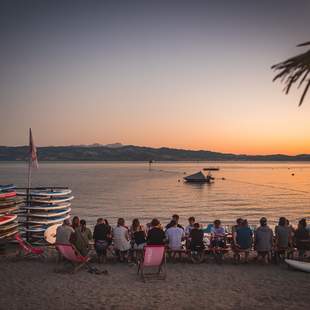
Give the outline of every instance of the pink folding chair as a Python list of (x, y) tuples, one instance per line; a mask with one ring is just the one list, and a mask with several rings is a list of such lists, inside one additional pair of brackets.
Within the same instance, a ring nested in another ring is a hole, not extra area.
[[(145, 279), (148, 278), (166, 279), (166, 257), (165, 246), (163, 245), (148, 245), (144, 247), (144, 252), (143, 259), (139, 261), (138, 262), (138, 269), (137, 273), (141, 275), (143, 281), (145, 282)], [(144, 268), (152, 268), (156, 270), (155, 272), (150, 272), (146, 273)]]
[(21, 238), (21, 236), (17, 233), (14, 237), (15, 239), (18, 243), (20, 247), (19, 255), (21, 256), (28, 257), (39, 257), (43, 259), (45, 258), (44, 252), (45, 251), (41, 248), (34, 247), (27, 242)]
[(71, 244), (56, 244), (56, 248), (65, 259), (71, 263), (74, 267), (73, 273), (74, 272), (76, 272), (85, 265), (89, 262), (90, 258), (89, 256), (82, 256), (75, 247)]

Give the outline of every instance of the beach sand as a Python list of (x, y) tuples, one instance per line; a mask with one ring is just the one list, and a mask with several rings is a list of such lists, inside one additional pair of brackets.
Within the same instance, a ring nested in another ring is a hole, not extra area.
[(167, 269), (168, 275), (166, 281), (155, 280), (144, 283), (136, 276), (137, 267), (132, 265), (110, 262), (104, 265), (91, 264), (99, 269), (108, 269), (109, 275), (90, 274), (85, 268), (74, 274), (63, 272), (54, 272), (63, 268), (63, 264), (56, 264), (55, 257), (50, 257), (44, 262), (37, 259), (21, 259), (17, 260), (13, 257), (0, 257), (1, 273), (0, 300), (0, 309), (104, 309), (167, 309), (171, 308), (186, 309), (302, 309), (309, 309), (310, 301), (310, 274), (295, 271), (287, 268), (285, 264), (264, 266), (254, 262), (247, 265), (241, 264), (236, 266), (229, 260), (222, 265), (218, 265), (213, 261), (197, 265), (187, 262), (167, 263)]

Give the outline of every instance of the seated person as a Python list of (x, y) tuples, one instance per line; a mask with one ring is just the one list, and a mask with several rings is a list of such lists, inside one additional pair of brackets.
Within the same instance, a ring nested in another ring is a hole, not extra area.
[(310, 234), (308, 230), (307, 231), (307, 226), (306, 219), (301, 219), (299, 222), (298, 227), (294, 234), (294, 241), (295, 245), (298, 250), (299, 259), (302, 259), (304, 256), (307, 250), (310, 250)]
[(211, 247), (219, 247), (223, 248), (226, 247), (225, 234), (225, 230), (221, 225), (221, 221), (219, 220), (215, 220), (211, 229)]
[(113, 236), (114, 248), (119, 257), (120, 262), (128, 261), (129, 260), (128, 253), (131, 247), (129, 237), (129, 233), (128, 229), (125, 225), (125, 221), (123, 218), (119, 218), (117, 224), (117, 225), (113, 230)]
[(249, 253), (252, 247), (253, 239), (253, 233), (251, 229), (249, 228), (247, 220), (245, 219), (246, 220), (242, 220), (242, 222), (240, 226), (236, 229), (236, 237), (234, 247), (234, 259), (240, 260), (240, 252), (244, 252), (245, 256), (245, 262), (248, 262), (248, 259)]
[(170, 222), (170, 224), (169, 222), (166, 226), (166, 230), (172, 226), (172, 222), (175, 221), (177, 223), (177, 227), (178, 227), (184, 230), (183, 226), (179, 224), (179, 215), (175, 214), (173, 216), (172, 214), (172, 218)]
[(273, 233), (272, 229), (267, 226), (267, 219), (263, 216), (260, 220), (260, 226), (255, 232), (254, 246), (256, 251), (257, 251), (257, 259), (263, 258), (263, 262), (267, 263), (270, 259), (270, 254), (273, 247)]
[(189, 237), (191, 231), (194, 227), (195, 222), (195, 218), (193, 217), (189, 217), (188, 220), (189, 225), (185, 228), (185, 233), (186, 237)]
[(182, 240), (184, 239), (185, 235), (184, 230), (181, 228), (177, 227), (177, 222), (175, 221), (171, 221), (171, 226), (166, 230), (165, 235), (168, 242), (169, 249), (170, 249), (174, 251), (182, 249)]
[(288, 253), (292, 247), (292, 231), (290, 227), (289, 226), (287, 219), (284, 217), (280, 217), (278, 224), (275, 228), (275, 242), (276, 252), (278, 255)]
[(69, 219), (65, 219), (67, 220), (64, 220), (62, 225), (57, 227), (56, 234), (56, 244), (67, 244), (67, 245), (71, 244), (70, 240), (71, 236), (74, 232), (74, 229), (71, 227)]
[(151, 222), (149, 226), (149, 228), (147, 236), (147, 245), (164, 245), (165, 243), (165, 234), (160, 223), (158, 219), (154, 218)]
[(189, 237), (189, 247), (191, 251), (197, 251), (202, 250), (205, 248), (203, 239), (204, 237), (204, 233), (202, 229), (200, 227), (199, 223), (195, 223), (193, 229), (191, 229)]
[(111, 243), (112, 236), (111, 233), (111, 227), (102, 219), (104, 218), (99, 218), (95, 227), (94, 230), (93, 234), (94, 244), (99, 263), (102, 263), (106, 261), (107, 248), (108, 248)]

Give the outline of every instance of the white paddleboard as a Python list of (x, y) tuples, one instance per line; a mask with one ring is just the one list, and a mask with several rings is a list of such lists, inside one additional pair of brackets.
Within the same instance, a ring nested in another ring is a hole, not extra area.
[(70, 201), (74, 199), (74, 196), (69, 196), (71, 197), (68, 197), (60, 199), (42, 199), (36, 198), (31, 200), (32, 202), (43, 203), (50, 204), (52, 205), (59, 204)]
[(308, 262), (296, 261), (298, 260), (285, 259), (285, 262), (290, 266), (296, 269), (303, 271), (308, 272), (310, 273), (310, 263)]
[[(62, 190), (34, 190), (29, 193), (31, 195), (29, 196), (44, 197), (57, 197), (66, 196), (72, 193), (72, 190), (68, 189), (64, 189)], [(17, 192), (17, 195), (23, 196), (27, 196), (27, 192)]]
[(43, 224), (47, 225), (59, 223), (63, 222), (65, 219), (69, 219), (70, 217), (70, 215), (69, 215), (62, 217), (58, 219), (51, 220), (47, 219), (38, 219), (36, 220), (32, 219), (27, 222), (30, 224)]
[(34, 213), (33, 211), (30, 213), (26, 213), (21, 216), (30, 217), (49, 218), (54, 217), (59, 217), (69, 213), (71, 210), (71, 208), (66, 208), (68, 209), (58, 212), (46, 212)]
[(46, 211), (59, 210), (66, 209), (70, 207), (71, 207), (71, 203), (67, 202), (68, 203), (65, 203), (57, 205), (48, 205), (30, 206), (26, 206), (22, 208), (22, 209), (34, 211), (39, 210)]
[(55, 224), (47, 228), (45, 232), (44, 233), (44, 237), (47, 242), (51, 244), (55, 244), (56, 240), (56, 232), (58, 227), (62, 225), (60, 224)]

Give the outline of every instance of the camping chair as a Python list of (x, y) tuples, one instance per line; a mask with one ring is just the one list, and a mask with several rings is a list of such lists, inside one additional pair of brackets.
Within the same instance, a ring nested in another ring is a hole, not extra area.
[(88, 261), (89, 263), (90, 257), (88, 256), (82, 256), (75, 247), (71, 244), (56, 244), (56, 248), (64, 258), (68, 261), (74, 266), (73, 273), (77, 272), (77, 271), (85, 265), (87, 266)]
[[(144, 252), (143, 259), (139, 261), (138, 262), (138, 269), (137, 274), (139, 275), (140, 274), (144, 282), (147, 277), (149, 278), (166, 279), (166, 263), (165, 246), (163, 245), (148, 245), (144, 247)], [(157, 272), (153, 272), (145, 273), (145, 269), (146, 267), (157, 268)]]
[(21, 236), (17, 233), (14, 237), (15, 239), (18, 243), (20, 247), (19, 253), (18, 254), (19, 256), (30, 257), (39, 257), (43, 259), (45, 259), (44, 250), (41, 248), (34, 247), (30, 244), (21, 238)]

